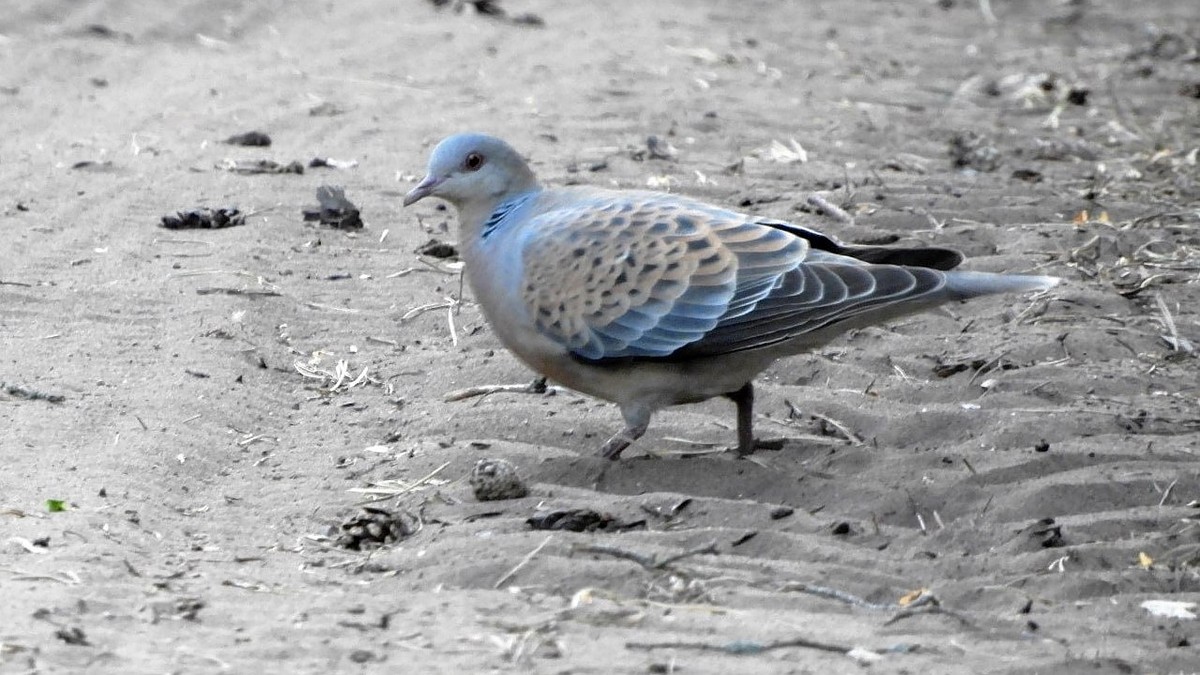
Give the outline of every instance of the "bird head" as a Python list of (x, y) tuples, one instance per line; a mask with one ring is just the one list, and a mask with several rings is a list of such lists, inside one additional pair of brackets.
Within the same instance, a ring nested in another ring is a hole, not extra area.
[(428, 196), (437, 197), (449, 202), (461, 211), (465, 208), (493, 204), (537, 187), (537, 179), (523, 158), (510, 146), (499, 138), (477, 133), (463, 133), (448, 137), (437, 144), (430, 157), (425, 178), (404, 197), (403, 203), (406, 207)]

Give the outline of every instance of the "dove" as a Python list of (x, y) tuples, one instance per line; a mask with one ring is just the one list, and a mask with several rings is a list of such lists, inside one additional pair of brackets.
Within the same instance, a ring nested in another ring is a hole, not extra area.
[(776, 360), (818, 348), (852, 328), (875, 324), (952, 302), (993, 294), (1044, 291), (1059, 282), (1054, 277), (955, 271), (965, 257), (951, 249), (850, 245), (802, 225), (743, 213), (675, 194), (580, 187), (544, 187), (521, 155), (503, 140), (479, 133), (461, 133), (440, 141), (430, 154), (426, 176), (403, 197), (404, 207), (433, 196), (455, 206), (460, 228), (459, 246), (469, 284), (483, 315), (502, 344), (533, 370), (571, 389), (617, 404), (625, 425), (603, 445), (600, 455), (613, 460), (646, 432), (654, 412), (667, 407), (725, 396), (736, 405), (738, 454), (753, 453), (753, 380)]

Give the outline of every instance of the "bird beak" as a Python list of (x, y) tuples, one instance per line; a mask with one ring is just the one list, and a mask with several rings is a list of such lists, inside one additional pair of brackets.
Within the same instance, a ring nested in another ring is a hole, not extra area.
[(431, 174), (427, 176), (410, 191), (405, 195), (402, 205), (406, 207), (430, 195), (436, 187), (442, 183), (444, 179)]

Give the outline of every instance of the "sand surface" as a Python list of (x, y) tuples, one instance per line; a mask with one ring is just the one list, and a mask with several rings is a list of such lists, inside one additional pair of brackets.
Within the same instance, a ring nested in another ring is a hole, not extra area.
[[(678, 2), (505, 2), (509, 16), (536, 13), (542, 27), (423, 2), (172, 2), (10, 0), (0, 20), (0, 233), (0, 671), (18, 673), (259, 673), (402, 672), (679, 673), (878, 672), (1160, 673), (1200, 671), (1197, 620), (1152, 615), (1144, 601), (1200, 602), (1200, 362), (1199, 13), (1194, 2), (990, 2), (994, 21), (974, 1)], [(757, 430), (783, 447), (735, 459), (732, 405), (723, 400), (666, 411), (596, 488), (597, 448), (620, 424), (615, 407), (572, 394), (503, 393), (447, 402), (457, 388), (532, 380), (492, 336), (449, 261), (416, 254), (429, 239), (456, 240), (452, 214), (430, 202), (400, 207), (437, 139), (466, 128), (494, 132), (525, 151), (545, 182), (640, 188), (650, 185), (817, 227), (849, 241), (926, 243), (963, 249), (970, 269), (1058, 274), (1066, 283), (1046, 295), (987, 299), (852, 333), (821, 351), (776, 364), (758, 384)], [(371, 552), (339, 547), (338, 534), (373, 493), (412, 535)], [(531, 485), (523, 499), (478, 502), (465, 478), (481, 457), (512, 461)], [(343, 185), (367, 226), (351, 233), (302, 221), (321, 184)], [(533, 530), (526, 520), (544, 509), (591, 509), (631, 528), (580, 532)], [(164, 230), (160, 217), (194, 207), (239, 207), (246, 224), (219, 230)], [(316, 156), (356, 165), (252, 176), (227, 170), (229, 161), (307, 162)], [(223, 139), (253, 129), (271, 135), (271, 147), (236, 147)], [(843, 223), (806, 205), (816, 192), (855, 218)], [(674, 147), (673, 159), (647, 156), (650, 134)]]

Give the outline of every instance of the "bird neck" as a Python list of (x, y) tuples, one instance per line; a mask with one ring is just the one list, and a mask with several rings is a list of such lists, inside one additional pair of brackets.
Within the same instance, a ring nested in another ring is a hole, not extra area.
[(534, 172), (524, 163), (512, 170), (510, 174), (511, 178), (508, 184), (506, 192), (510, 195), (517, 195), (533, 191), (541, 190), (541, 186)]
[(519, 191), (507, 191), (499, 197), (457, 205), (460, 225), (460, 242), (465, 243), (480, 243), (491, 235), (505, 223), (508, 216), (535, 197), (540, 188), (535, 182), (532, 188)]

